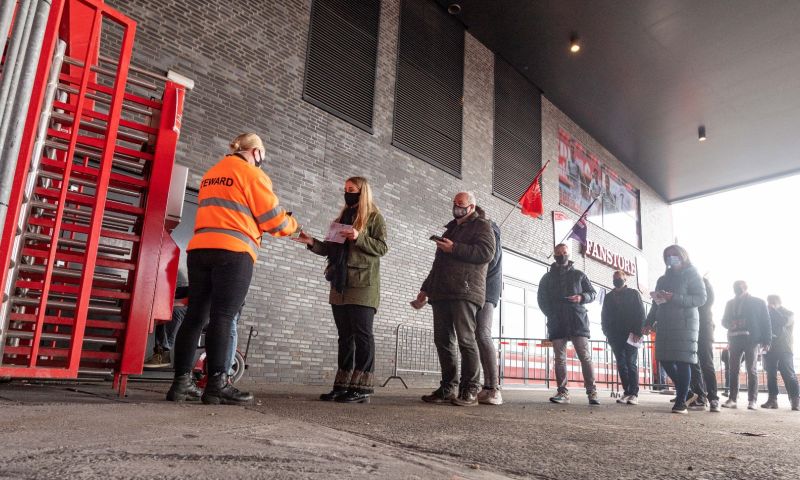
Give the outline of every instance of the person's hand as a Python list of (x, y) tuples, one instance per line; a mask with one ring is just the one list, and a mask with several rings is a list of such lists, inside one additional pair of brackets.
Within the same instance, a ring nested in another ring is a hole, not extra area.
[(444, 252), (447, 253), (452, 253), (454, 245), (454, 244), (450, 239), (444, 238), (441, 241), (437, 240), (436, 243), (438, 248)]
[(762, 345), (762, 349), (765, 354), (769, 352), (770, 348), (770, 345), (768, 344), (764, 344), (766, 345)]
[(662, 291), (661, 294), (661, 299), (662, 297), (664, 301), (667, 302), (671, 301), (673, 297), (673, 293), (671, 292)]
[(644, 326), (642, 329), (642, 335), (645, 336), (650, 335), (652, 331), (653, 330), (651, 326)]
[(305, 244), (311, 246), (314, 242), (314, 238), (303, 231), (301, 230), (299, 234), (296, 238), (292, 238), (292, 240), (296, 242)]
[(579, 303), (582, 299), (582, 295), (578, 294), (576, 294), (574, 295), (565, 297), (565, 298), (568, 302), (575, 303)]
[(354, 241), (358, 238), (359, 234), (358, 230), (354, 228), (348, 230), (343, 232), (343, 235), (345, 239)]
[(420, 291), (417, 296), (415, 300), (414, 300), (409, 303), (413, 306), (412, 307), (418, 310), (424, 307), (427, 303), (427, 293), (423, 291)]

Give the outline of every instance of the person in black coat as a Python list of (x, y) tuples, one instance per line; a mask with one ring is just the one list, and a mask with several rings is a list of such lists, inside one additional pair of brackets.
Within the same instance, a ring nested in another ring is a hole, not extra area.
[(758, 393), (758, 378), (756, 368), (759, 346), (768, 351), (772, 338), (771, 324), (766, 302), (762, 299), (751, 296), (747, 290), (747, 285), (745, 281), (739, 280), (734, 283), (733, 287), (735, 298), (727, 302), (722, 320), (722, 324), (728, 331), (730, 362), (730, 370), (729, 374), (730, 390), (729, 398), (722, 407), (736, 408), (739, 388), (740, 358), (744, 353), (747, 374), (748, 404), (748, 409), (755, 411)]
[[(495, 309), (499, 302), (502, 292), (502, 256), (500, 228), (494, 221), (489, 220), (494, 234), (495, 242), (495, 248), (494, 257), (488, 265), (486, 281), (486, 300), (476, 317), (477, 324), (476, 331), (476, 338), (483, 372), (484, 382), (482, 390), (477, 394), (478, 402), (482, 404), (501, 405), (503, 401), (499, 388), (497, 354), (491, 333)], [(479, 215), (483, 215), (483, 210), (479, 207), (475, 207)]]
[(671, 245), (664, 250), (663, 258), (667, 268), (666, 273), (657, 280), (656, 291), (652, 292), (653, 304), (647, 318), (644, 334), (649, 333), (652, 329), (656, 329), (656, 357), (676, 386), (676, 400), (672, 412), (682, 414), (688, 413), (686, 402), (691, 376), (691, 365), (697, 363), (697, 345), (699, 329), (699, 315), (698, 308), (706, 302), (706, 289), (701, 277), (692, 265), (686, 250), (678, 245)]
[(631, 336), (637, 341), (641, 339), (643, 326), (645, 319), (645, 312), (641, 297), (638, 290), (626, 287), (627, 274), (621, 270), (616, 270), (613, 275), (613, 283), (615, 288), (606, 294), (601, 311), (601, 323), (603, 332), (616, 358), (618, 373), (623, 386), (623, 395), (616, 403), (638, 404), (639, 381), (638, 362), (638, 347), (631, 345), (628, 341)]
[(581, 362), (584, 385), (591, 405), (599, 404), (594, 379), (594, 373), (589, 345), (590, 330), (587, 311), (584, 305), (595, 300), (596, 292), (583, 272), (574, 268), (573, 262), (569, 261), (569, 250), (567, 244), (558, 244), (553, 251), (555, 260), (550, 269), (541, 279), (538, 291), (538, 302), (540, 309), (547, 318), (548, 339), (552, 341), (554, 357), (556, 380), (558, 386), (557, 394), (549, 399), (555, 403), (569, 403), (570, 399), (567, 387), (566, 344), (571, 341)]
[(716, 372), (714, 367), (713, 354), (714, 331), (715, 327), (711, 310), (714, 300), (714, 294), (713, 289), (708, 279), (704, 277), (703, 281), (706, 289), (707, 297), (706, 303), (698, 309), (699, 313), (698, 363), (691, 366), (691, 390), (698, 398), (688, 406), (703, 409), (710, 404), (710, 412), (720, 412), (719, 398), (717, 392)]

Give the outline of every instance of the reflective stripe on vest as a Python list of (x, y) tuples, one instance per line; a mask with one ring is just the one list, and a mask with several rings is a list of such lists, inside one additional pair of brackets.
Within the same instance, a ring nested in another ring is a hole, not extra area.
[(289, 222), (288, 219), (284, 219), (282, 223), (277, 226), (273, 228), (268, 230), (267, 232), (271, 234), (279, 232), (288, 226)]
[(209, 227), (205, 228), (196, 229), (195, 234), (208, 233), (218, 233), (228, 235), (236, 238), (246, 243), (250, 246), (254, 253), (258, 252), (259, 246), (248, 236), (244, 233), (237, 230), (218, 228), (214, 228)]
[(217, 197), (212, 197), (201, 200), (199, 203), (199, 207), (203, 207), (212, 206), (225, 208), (241, 212), (246, 214), (251, 215), (251, 211), (249, 207), (235, 201), (223, 198)]
[(280, 214), (283, 210), (281, 207), (277, 206), (262, 215), (255, 216), (256, 220), (259, 225), (268, 221)]

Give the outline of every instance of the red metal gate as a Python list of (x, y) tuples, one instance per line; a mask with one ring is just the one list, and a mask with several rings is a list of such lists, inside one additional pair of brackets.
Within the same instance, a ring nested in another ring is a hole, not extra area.
[[(173, 82), (153, 83), (154, 75), (144, 76), (130, 65), (136, 23), (98, 0), (53, 0), (44, 40), (0, 248), (0, 265), (9, 265), (0, 274), (4, 302), (0, 311), (0, 376), (47, 378), (76, 378), (79, 373), (114, 373), (116, 387), (124, 394), (127, 375), (141, 373), (147, 336), (156, 317), (162, 318), (172, 307), (155, 309), (156, 299), (171, 298), (177, 266), (177, 251), (164, 228), (167, 198), (182, 114), (184, 87)], [(160, 102), (154, 95), (163, 88)]]

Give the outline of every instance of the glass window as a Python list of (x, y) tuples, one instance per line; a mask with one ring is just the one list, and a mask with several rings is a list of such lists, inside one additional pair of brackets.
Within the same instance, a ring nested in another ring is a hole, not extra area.
[(537, 286), (539, 282), (548, 269), (546, 265), (538, 263), (519, 255), (504, 249), (502, 259), (502, 267), (504, 277), (509, 277), (529, 283)]

